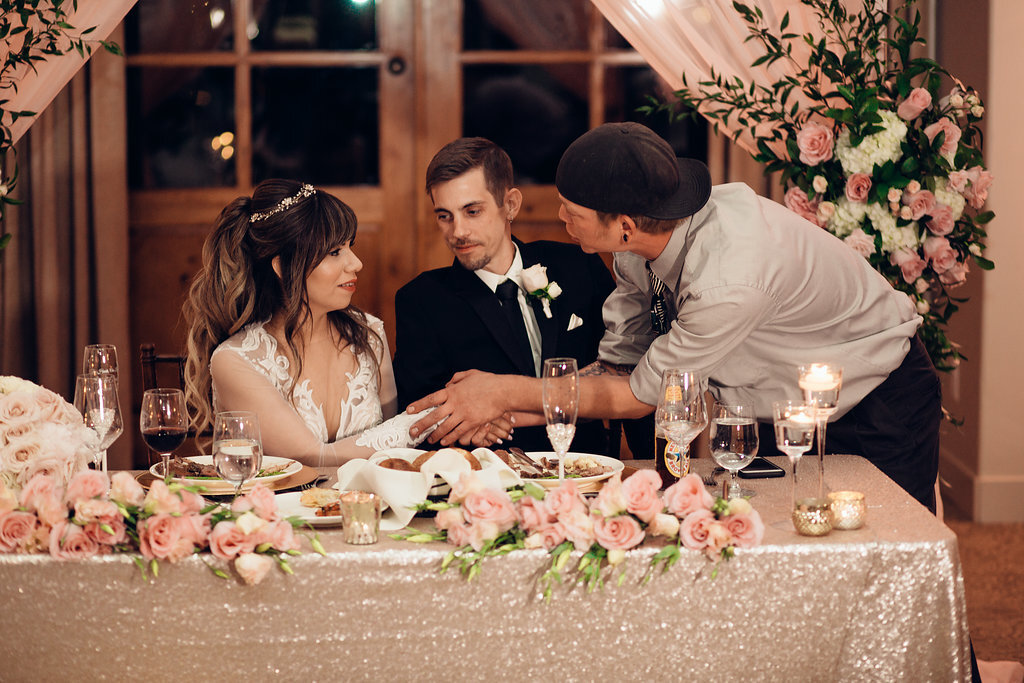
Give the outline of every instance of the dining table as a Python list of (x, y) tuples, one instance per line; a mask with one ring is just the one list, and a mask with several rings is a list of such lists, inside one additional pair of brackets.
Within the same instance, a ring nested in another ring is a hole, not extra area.
[[(786, 477), (744, 480), (765, 526), (763, 542), (715, 565), (702, 552), (685, 550), (675, 565), (644, 578), (664, 542), (654, 538), (627, 552), (625, 564), (604, 570), (603, 585), (592, 590), (573, 582), (572, 561), (546, 601), (539, 579), (552, 562), (545, 550), (522, 550), (484, 560), (479, 574), (470, 581), (454, 565), (442, 573), (442, 561), (452, 547), (442, 542), (414, 543), (382, 535), (375, 545), (347, 545), (339, 527), (316, 528), (326, 555), (308, 551), (290, 560), (294, 575), (274, 570), (257, 586), (213, 575), (218, 561), (208, 554), (195, 554), (173, 564), (161, 563), (158, 577), (144, 580), (132, 554), (111, 554), (80, 561), (58, 561), (45, 554), (0, 555), (0, 679), (7, 681), (75, 680), (449, 680), (850, 681), (970, 681), (969, 639), (962, 573), (955, 534), (864, 458), (829, 454), (825, 460), (825, 483), (830, 489), (863, 491), (868, 509), (863, 527), (811, 538), (797, 533), (791, 520), (791, 483), (787, 459), (772, 459), (786, 468)], [(690, 468), (704, 476), (715, 466), (710, 459), (694, 458)], [(413, 528), (432, 530), (430, 517), (416, 516)], [(650, 461), (626, 461), (628, 468), (654, 467)]]

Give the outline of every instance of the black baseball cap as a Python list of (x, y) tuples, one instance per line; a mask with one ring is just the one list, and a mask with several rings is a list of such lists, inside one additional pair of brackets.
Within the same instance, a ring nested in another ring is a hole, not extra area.
[(705, 164), (695, 159), (677, 158), (671, 146), (653, 131), (638, 122), (605, 123), (583, 134), (567, 148), (558, 165), (555, 182), (559, 194), (574, 203), (597, 211), (666, 220), (681, 219), (692, 215), (705, 205), (711, 193), (710, 174)]

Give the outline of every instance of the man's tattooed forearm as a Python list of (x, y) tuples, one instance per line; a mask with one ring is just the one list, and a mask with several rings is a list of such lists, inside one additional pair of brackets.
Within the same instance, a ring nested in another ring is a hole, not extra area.
[(595, 361), (595, 362), (583, 368), (580, 372), (580, 376), (588, 376), (611, 375), (623, 376), (630, 375), (635, 366), (613, 364), (603, 361)]

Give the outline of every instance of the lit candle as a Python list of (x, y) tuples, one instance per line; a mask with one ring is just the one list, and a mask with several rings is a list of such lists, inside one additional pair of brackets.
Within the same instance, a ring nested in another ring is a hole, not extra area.
[(830, 369), (829, 366), (822, 364), (813, 364), (799, 379), (799, 386), (801, 390), (808, 391), (830, 391), (836, 389), (839, 385), (840, 381), (839, 376)]
[(833, 516), (833, 527), (837, 529), (846, 530), (858, 529), (863, 525), (866, 514), (866, 508), (864, 494), (856, 491), (836, 491), (828, 494), (831, 509)]
[(372, 544), (378, 541), (380, 514), (380, 498), (372, 493), (360, 491), (349, 491), (342, 493), (340, 499), (340, 508), (343, 525), (344, 540), (351, 544)]

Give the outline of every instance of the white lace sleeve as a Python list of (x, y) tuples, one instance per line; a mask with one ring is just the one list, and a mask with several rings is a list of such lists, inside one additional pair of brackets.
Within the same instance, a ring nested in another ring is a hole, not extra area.
[(363, 447), (368, 447), (376, 451), (391, 448), (414, 447), (421, 443), (433, 430), (436, 425), (432, 426), (415, 438), (410, 437), (409, 432), (410, 427), (432, 410), (430, 409), (413, 415), (403, 412), (375, 427), (369, 428), (356, 438), (355, 445)]

